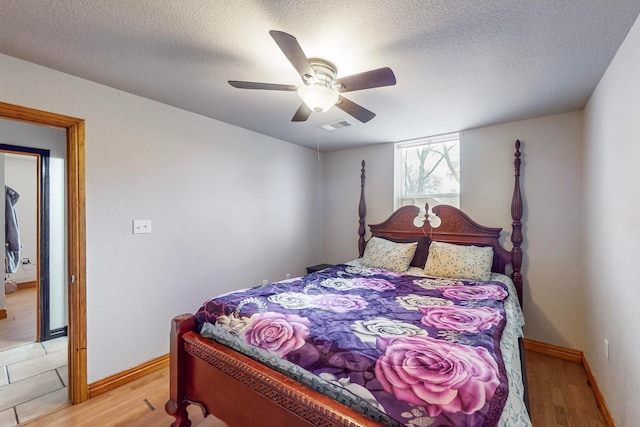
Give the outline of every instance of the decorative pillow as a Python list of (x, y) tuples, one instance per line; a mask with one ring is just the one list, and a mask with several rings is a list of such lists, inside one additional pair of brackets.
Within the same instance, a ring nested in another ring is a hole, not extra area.
[(430, 244), (429, 251), (424, 271), (426, 275), (447, 278), (455, 278), (482, 281), (487, 281), (490, 277), (493, 259), (493, 247), (466, 246), (434, 241)]
[(367, 243), (362, 260), (362, 264), (368, 267), (381, 268), (397, 272), (403, 272), (407, 270), (413, 258), (418, 244), (417, 242), (409, 243), (398, 243), (376, 237), (372, 237)]

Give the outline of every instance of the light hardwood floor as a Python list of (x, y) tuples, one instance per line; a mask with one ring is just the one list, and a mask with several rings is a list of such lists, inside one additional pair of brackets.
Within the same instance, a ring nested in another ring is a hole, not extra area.
[[(121, 426), (139, 427), (158, 426), (169, 426), (174, 419), (164, 412), (164, 405), (168, 398), (169, 371), (167, 367), (78, 405), (68, 406), (49, 415), (25, 424), (30, 427), (75, 427), (90, 426), (94, 427)], [(210, 417), (205, 420), (197, 407), (192, 405), (189, 409), (190, 416), (194, 427), (224, 427), (225, 424)]]
[(533, 425), (542, 427), (553, 426), (602, 427), (607, 425), (598, 407), (582, 364), (564, 360), (539, 353), (527, 351), (526, 355), (528, 382), (529, 386), (531, 414)]
[(37, 309), (36, 288), (24, 288), (17, 291), (6, 295), (7, 314), (7, 318), (0, 320), (0, 351), (32, 343), (36, 340), (36, 311)]
[[(168, 397), (168, 367), (158, 371), (119, 388), (110, 391), (80, 405), (66, 407), (45, 417), (27, 423), (27, 427), (36, 427), (131, 426), (135, 427), (162, 426), (168, 427), (174, 419), (165, 414), (164, 405)], [(606, 426), (598, 410), (582, 365), (527, 351), (527, 365), (533, 426), (539, 427), (568, 426), (591, 427)], [(211, 417), (204, 419), (198, 408), (192, 405), (189, 410), (194, 427), (225, 427), (224, 423)]]

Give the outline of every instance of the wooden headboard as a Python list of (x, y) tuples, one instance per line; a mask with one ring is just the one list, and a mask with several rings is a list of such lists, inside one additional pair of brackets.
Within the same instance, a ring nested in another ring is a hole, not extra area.
[[(424, 268), (430, 242), (437, 241), (463, 245), (492, 246), (494, 254), (492, 271), (508, 274), (507, 266), (511, 266), (511, 277), (517, 290), (520, 303), (522, 305), (523, 276), (521, 272), (522, 254), (521, 246), (523, 241), (521, 217), (523, 209), (520, 187), (520, 173), (521, 161), (520, 143), (518, 139), (515, 144), (514, 164), (515, 180), (511, 205), (512, 231), (511, 237), (512, 249), (507, 251), (500, 243), (500, 234), (503, 229), (483, 226), (477, 223), (461, 210), (452, 206), (444, 205), (435, 206), (431, 211), (442, 221), (437, 228), (433, 228), (427, 219), (417, 220), (421, 210), (415, 206), (405, 206), (398, 209), (386, 220), (378, 224), (369, 225), (371, 235), (398, 242), (418, 242), (418, 247), (411, 265)], [(364, 196), (365, 162), (362, 160), (361, 179), (361, 189), (359, 209), (359, 235), (358, 244), (360, 257), (362, 257), (366, 246), (365, 235), (365, 227), (366, 205)], [(429, 212), (428, 203), (424, 208)], [(418, 222), (418, 226), (413, 222)]]

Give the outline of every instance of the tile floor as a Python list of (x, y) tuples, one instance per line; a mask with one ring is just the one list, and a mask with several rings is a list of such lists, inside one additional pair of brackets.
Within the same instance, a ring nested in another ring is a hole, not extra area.
[(24, 345), (0, 352), (0, 427), (12, 427), (64, 405), (68, 402), (68, 371), (67, 336), (40, 343), (38, 342)]

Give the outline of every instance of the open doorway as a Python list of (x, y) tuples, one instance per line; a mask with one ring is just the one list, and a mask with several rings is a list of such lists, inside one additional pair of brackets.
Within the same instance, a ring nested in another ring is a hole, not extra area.
[(75, 404), (88, 399), (86, 360), (86, 262), (85, 189), (84, 162), (84, 121), (80, 119), (0, 102), (0, 118), (62, 129), (66, 132), (66, 150), (67, 160), (65, 168), (66, 180), (66, 219), (67, 228), (66, 235), (67, 271), (65, 279), (68, 285), (68, 356), (69, 400)]
[(5, 242), (4, 296), (7, 318), (0, 321), (0, 367), (5, 372), (0, 395), (0, 413), (21, 423), (41, 415), (49, 409), (54, 409), (68, 403), (68, 379), (67, 300), (65, 218), (65, 150), (66, 134), (64, 130), (0, 119), (0, 186), (5, 193), (0, 202), (3, 213), (0, 230)]
[[(0, 176), (0, 187), (5, 189), (3, 226), (0, 234), (9, 233), (5, 237), (5, 290), (18, 290), (35, 287), (37, 299), (36, 326), (36, 341), (46, 341), (67, 335), (67, 263), (65, 211), (65, 156), (64, 147), (65, 135), (62, 130), (46, 128), (46, 133), (37, 128), (38, 133), (28, 132), (35, 126), (0, 120), (0, 142), (13, 130), (14, 140), (19, 143), (22, 137), (33, 144), (48, 145), (58, 149), (53, 150), (0, 143), (0, 161), (4, 166), (4, 174)], [(0, 342), (0, 350), (11, 345), (10, 341), (3, 346)]]
[[(38, 318), (38, 293), (39, 279), (37, 269), (39, 264), (38, 241), (39, 228), (38, 223), (38, 213), (39, 205), (37, 196), (39, 192), (37, 162), (36, 157), (13, 155), (0, 144), (0, 187), (5, 192), (0, 199), (0, 210), (3, 214), (0, 221), (0, 236), (5, 243), (4, 262), (4, 292), (0, 294), (0, 299), (4, 298), (4, 312), (0, 321), (0, 366), (7, 366), (2, 362), (7, 359), (7, 351), (37, 341), (39, 336)], [(4, 141), (3, 136), (3, 125), (10, 122), (0, 120), (0, 142)]]

